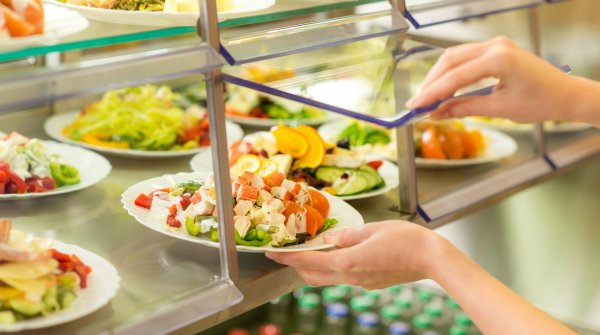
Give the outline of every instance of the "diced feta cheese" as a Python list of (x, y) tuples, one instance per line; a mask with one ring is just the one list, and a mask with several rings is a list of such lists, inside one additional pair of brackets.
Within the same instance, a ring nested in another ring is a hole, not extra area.
[(242, 238), (244, 238), (251, 225), (251, 222), (249, 218), (245, 216), (234, 216), (234, 227), (238, 233), (238, 235)]
[(262, 206), (263, 211), (267, 214), (272, 214), (279, 213), (283, 212), (283, 211), (285, 207), (283, 204), (281, 200), (273, 198), (264, 202)]
[(214, 211), (215, 207), (215, 206), (207, 201), (203, 200), (195, 204), (192, 205), (194, 209), (195, 215), (209, 215)]
[(278, 199), (289, 200), (290, 197), (291, 199), (291, 194), (288, 194), (289, 192), (286, 188), (282, 187), (272, 187), (271, 189), (271, 193), (274, 197)]
[(357, 168), (364, 164), (365, 162), (364, 158), (359, 153), (344, 149), (336, 148), (335, 152), (331, 154), (326, 154), (322, 163), (320, 164), (327, 166), (333, 166), (351, 168)]
[(286, 179), (285, 178), (280, 186), (291, 192), (294, 188), (296, 184), (295, 182)]
[(310, 197), (308, 191), (305, 189), (301, 189), (297, 196), (296, 197), (296, 202), (301, 205), (305, 204), (308, 200)]
[(250, 211), (248, 215), (250, 219), (253, 226), (255, 226), (258, 224), (266, 222), (266, 216), (264, 211), (263, 210), (259, 208), (253, 207)]
[(293, 214), (289, 216), (286, 223), (286, 228), (290, 234), (295, 236), (296, 232), (297, 234), (296, 221), (296, 215), (293, 215)]
[(217, 221), (212, 218), (208, 219), (205, 219), (200, 222), (200, 231), (201, 233), (205, 233), (209, 232), (212, 228), (218, 228), (218, 225)]
[(237, 203), (234, 207), (234, 213), (239, 216), (244, 216), (252, 209), (253, 205), (252, 201), (246, 200), (241, 200), (237, 202)]
[(256, 176), (255, 174), (252, 180), (251, 185), (261, 189), (265, 186), (264, 180), (262, 176), (257, 174)]
[(286, 218), (283, 214), (282, 214), (274, 213), (276, 214), (271, 214), (266, 217), (266, 223), (273, 225), (282, 224), (285, 222)]
[(259, 206), (263, 206), (261, 205), (266, 201), (274, 198), (272, 194), (269, 192), (261, 189), (259, 192), (256, 204)]
[(200, 192), (202, 199), (208, 202), (213, 205), (216, 205), (216, 192), (214, 188), (202, 188), (201, 187)]

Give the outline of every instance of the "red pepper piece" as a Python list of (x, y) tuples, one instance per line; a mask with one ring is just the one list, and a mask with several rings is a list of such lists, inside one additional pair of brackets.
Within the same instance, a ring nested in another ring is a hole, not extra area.
[(59, 251), (55, 249), (50, 249), (50, 252), (52, 257), (60, 262), (70, 262), (71, 260), (70, 256), (67, 254), (62, 253)]
[(0, 194), (4, 194), (5, 193), (6, 185), (7, 184), (1, 183), (0, 184)]
[(74, 270), (80, 278), (80, 287), (83, 289), (87, 287), (87, 279), (88, 273), (86, 269), (86, 266), (82, 263), (78, 263), (74, 265)]
[(148, 209), (152, 208), (151, 207), (153, 198), (152, 197), (142, 193), (135, 199), (134, 203), (135, 205)]
[(68, 261), (64, 261), (66, 262), (60, 262), (59, 265), (59, 269), (65, 272), (73, 270), (74, 266), (72, 262)]
[(176, 216), (177, 212), (177, 208), (176, 204), (172, 204), (169, 208), (170, 217), (171, 216)]
[(1, 170), (0, 171), (0, 183), (4, 184), (8, 182), (9, 178), (5, 171)]
[(167, 225), (168, 225), (175, 228), (180, 228), (182, 223), (173, 216), (168, 216), (167, 219)]
[(374, 161), (368, 162), (368, 166), (369, 164), (373, 169), (378, 170), (381, 166), (383, 163), (383, 161), (381, 160), (378, 160)]

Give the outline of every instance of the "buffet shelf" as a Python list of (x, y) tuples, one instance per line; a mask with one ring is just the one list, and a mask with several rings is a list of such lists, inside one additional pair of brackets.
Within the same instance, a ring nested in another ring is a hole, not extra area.
[[(265, 258), (262, 254), (239, 254), (240, 278), (235, 286), (227, 280), (221, 279), (218, 249), (172, 239), (147, 229), (126, 214), (119, 201), (121, 192), (135, 182), (163, 174), (189, 170), (189, 158), (143, 161), (109, 157), (113, 167), (111, 175), (96, 186), (79, 192), (30, 201), (6, 202), (0, 203), (0, 211), (3, 217), (12, 218), (16, 228), (40, 235), (83, 246), (111, 261), (117, 268), (122, 277), (121, 288), (111, 303), (92, 315), (65, 325), (31, 332), (36, 335), (61, 333), (78, 334), (112, 333), (117, 334), (172, 333), (190, 334), (203, 330), (256, 307), (303, 284), (293, 269), (279, 266)], [(418, 183), (422, 208), (434, 219), (427, 224), (422, 218), (411, 218), (417, 222), (432, 228), (468, 214), (482, 206), (487, 206), (523, 188), (561, 174), (587, 159), (600, 153), (600, 133), (595, 130), (586, 130), (570, 134), (550, 135), (549, 156), (556, 160), (559, 170), (554, 171), (541, 159), (535, 158), (528, 135), (516, 137), (522, 149), (516, 157), (498, 163), (464, 169), (418, 170)], [(350, 202), (364, 217), (366, 222), (384, 220), (392, 218), (412, 219), (389, 210), (399, 202), (397, 189), (377, 197)], [(46, 137), (36, 123), (26, 122), (32, 118), (22, 115), (20, 121), (4, 117), (1, 130), (6, 131), (16, 129), (30, 136)]]
[[(81, 32), (60, 37), (44, 38), (40, 41), (34, 41), (26, 45), (10, 46), (10, 41), (4, 46), (0, 44), (0, 62), (29, 57), (43, 56), (49, 53), (91, 49), (134, 42), (161, 40), (178, 36), (198, 38), (196, 34), (196, 23), (193, 14), (185, 14), (177, 13), (167, 20), (158, 16), (153, 15), (143, 19), (132, 16), (130, 20), (141, 21), (146, 20), (147, 25), (118, 24), (111, 22), (105, 22), (94, 19), (89, 19), (89, 26)], [(367, 4), (384, 1), (382, 0), (363, 0), (343, 1), (321, 0), (288, 0), (284, 1), (277, 1), (275, 5), (265, 10), (254, 11), (221, 17), (219, 27), (228, 28), (251, 24), (264, 23), (279, 20), (297, 18), (308, 15), (344, 9), (348, 9)], [(113, 20), (107, 12), (100, 16), (106, 19)], [(78, 8), (72, 6), (68, 8)], [(99, 16), (96, 12), (95, 16)]]
[(217, 53), (209, 47), (203, 44), (194, 45), (176, 42), (165, 45), (160, 49), (146, 50), (140, 50), (136, 53), (117, 53), (100, 58), (82, 59), (78, 62), (71, 64), (65, 64), (54, 67), (40, 67), (32, 69), (26, 67), (0, 76), (0, 113), (41, 106), (62, 99), (103, 93), (109, 89), (138, 85), (149, 82), (168, 80), (186, 76), (199, 76), (222, 65), (221, 60)]

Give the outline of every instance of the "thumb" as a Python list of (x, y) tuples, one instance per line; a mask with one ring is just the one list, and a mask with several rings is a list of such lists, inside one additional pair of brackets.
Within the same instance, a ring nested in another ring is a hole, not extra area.
[(345, 248), (353, 246), (363, 241), (367, 237), (364, 229), (360, 229), (363, 227), (357, 227), (326, 233), (323, 237), (323, 242), (333, 244), (338, 247)]

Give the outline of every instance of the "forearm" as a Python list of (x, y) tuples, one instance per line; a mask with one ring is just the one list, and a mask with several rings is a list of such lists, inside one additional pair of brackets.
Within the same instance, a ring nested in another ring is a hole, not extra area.
[[(565, 98), (564, 110), (563, 112), (567, 119), (574, 121), (585, 122), (593, 125), (598, 128), (600, 128), (600, 83), (595, 81), (580, 77), (573, 77), (570, 89), (566, 91)], [(556, 94), (565, 94), (559, 92)]]
[(523, 299), (484, 270), (449, 243), (444, 243), (437, 254), (437, 258), (432, 270), (432, 278), (446, 290), (461, 306), (483, 332), (485, 334), (576, 334), (576, 333)]

